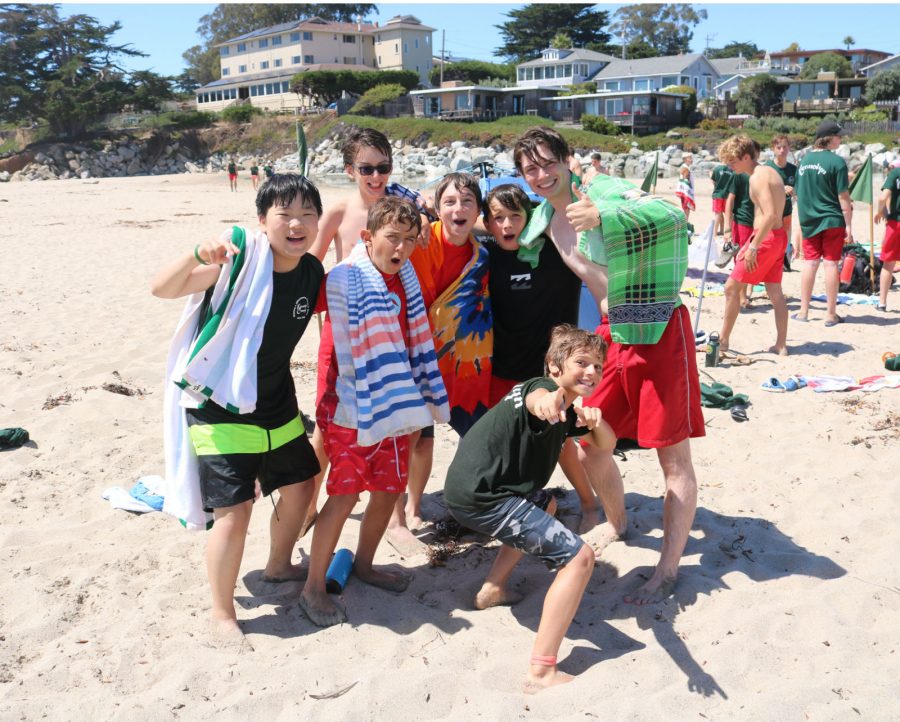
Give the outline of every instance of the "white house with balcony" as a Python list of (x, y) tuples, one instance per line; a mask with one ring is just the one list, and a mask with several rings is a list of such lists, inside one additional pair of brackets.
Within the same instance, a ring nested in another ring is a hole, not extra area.
[(541, 57), (516, 65), (517, 88), (560, 88), (591, 80), (597, 72), (616, 59), (612, 56), (589, 50), (576, 48), (566, 49), (549, 48), (542, 51)]
[(763, 74), (778, 76), (786, 75), (786, 71), (780, 67), (773, 67), (768, 51), (762, 59), (746, 59), (742, 56), (727, 58), (712, 59), (710, 62), (720, 74), (720, 79), (714, 86), (714, 97), (721, 101), (728, 100), (736, 94), (740, 81), (748, 77)]
[(674, 86), (687, 86), (694, 89), (699, 100), (713, 95), (715, 85), (720, 81), (720, 74), (708, 59), (701, 54), (682, 55), (635, 59), (614, 60), (600, 70), (592, 79), (597, 85), (598, 92), (609, 91), (657, 91)]
[(256, 30), (218, 44), (221, 78), (195, 90), (198, 110), (219, 110), (239, 102), (247, 102), (271, 110), (300, 108), (309, 101), (290, 91), (290, 81), (297, 73), (313, 70), (407, 70), (416, 72), (423, 84), (427, 84), (432, 64), (432, 34), (434, 30), (411, 15), (397, 15), (382, 25), (365, 23), (329, 22), (317, 17), (308, 18)]

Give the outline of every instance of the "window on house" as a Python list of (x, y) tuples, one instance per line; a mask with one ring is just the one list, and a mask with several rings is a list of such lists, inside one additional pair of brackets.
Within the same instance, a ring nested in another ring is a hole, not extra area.
[(295, 43), (300, 41), (300, 32), (290, 32), (290, 41), (291, 43)]
[(246, 52), (246, 43), (238, 43), (236, 47), (236, 52), (241, 53)]
[(680, 79), (680, 83), (681, 85), (690, 86), (690, 77), (688, 76), (681, 76)]
[(290, 85), (289, 81), (283, 81), (281, 85), (281, 91), (282, 93), (286, 93), (290, 92)]
[(282, 67), (282, 59), (280, 58), (278, 58), (274, 60), (274, 67)]
[(605, 115), (610, 116), (617, 115), (620, 113), (624, 112), (624, 108), (623, 99), (619, 98), (614, 99), (606, 99), (605, 104)]
[(699, 78), (695, 77), (693, 79), (693, 87), (695, 90), (698, 89), (698, 79)]
[(425, 42), (426, 46), (430, 44), (430, 36), (426, 35), (425, 38)]
[(408, 43), (404, 42), (403, 45), (403, 52), (406, 53), (408, 52)]
[(224, 46), (220, 48), (220, 56), (224, 57), (229, 55), (229, 48), (228, 46)]
[(380, 54), (377, 59), (378, 66), (379, 65), (381, 65), (382, 61)]
[(661, 82), (662, 87), (666, 87), (678, 85), (678, 80), (677, 76), (663, 76)]
[(526, 75), (526, 80), (530, 80), (529, 81), (534, 79), (534, 69), (531, 67), (529, 67), (525, 69)]
[(635, 79), (634, 82), (634, 91), (645, 91), (649, 89), (649, 79)]
[(534, 78), (535, 80), (539, 80), (543, 79), (543, 69), (539, 67), (535, 68), (534, 69)]
[(345, 56), (344, 55), (343, 62), (346, 65), (356, 65), (357, 63), (357, 58), (353, 57)]
[(313, 40), (313, 36), (312, 32), (308, 31), (304, 31), (302, 34), (302, 39), (305, 41), (309, 41)]
[(277, 92), (276, 87), (276, 85), (272, 83), (267, 83), (266, 86), (266, 94), (274, 94)]
[(258, 41), (258, 48), (262, 49), (268, 47), (269, 42), (267, 38), (263, 38)]
[(280, 46), (282, 43), (282, 36), (278, 35), (279, 36), (274, 36), (272, 39), (272, 45), (275, 46)]
[(261, 61), (260, 64), (260, 69), (264, 70), (269, 68), (269, 61)]
[(291, 61), (291, 63), (296, 65), (301, 63), (301, 56), (292, 56)]
[(250, 93), (251, 97), (253, 97), (257, 96), (257, 87), (258, 86), (254, 85), (250, 87)]
[(525, 69), (520, 67), (517, 71), (517, 75), (518, 81), (523, 81), (525, 78)]
[(603, 87), (607, 90), (619, 90), (619, 81), (606, 81)]
[(572, 77), (572, 70), (573, 66), (571, 64), (567, 64), (561, 67), (563, 67), (563, 76), (561, 77)]
[(245, 65), (239, 65), (238, 70), (239, 73), (246, 73), (247, 71), (247, 66)]
[(230, 74), (230, 69), (226, 67), (223, 67), (222, 70), (222, 76), (226, 76)]
[(305, 55), (304, 54), (303, 59), (304, 64), (314, 64), (314, 56), (312, 55)]
[(354, 35), (344, 34), (343, 37), (343, 42), (345, 43), (352, 44), (356, 42), (356, 39)]
[(419, 47), (419, 41), (420, 40), (416, 39), (414, 41), (414, 46), (417, 50)]
[(395, 43), (395, 53), (399, 53), (399, 44), (397, 43)]

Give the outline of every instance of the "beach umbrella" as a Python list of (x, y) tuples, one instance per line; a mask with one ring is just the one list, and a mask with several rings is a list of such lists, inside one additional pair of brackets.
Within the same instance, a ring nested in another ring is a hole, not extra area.
[(850, 200), (868, 204), (869, 208), (870, 232), (869, 236), (870, 256), (870, 279), (874, 290), (875, 286), (874, 268), (875, 264), (874, 255), (874, 234), (872, 156), (868, 154), (865, 162), (856, 175), (849, 187)]
[(655, 192), (655, 189), (657, 181), (658, 167), (659, 153), (657, 152), (653, 165), (646, 175), (640, 188), (645, 192), (651, 193)]
[(296, 129), (298, 153), (298, 166), (301, 175), (306, 176), (308, 171), (307, 164), (308, 151), (306, 138), (302, 123), (298, 120), (296, 123)]

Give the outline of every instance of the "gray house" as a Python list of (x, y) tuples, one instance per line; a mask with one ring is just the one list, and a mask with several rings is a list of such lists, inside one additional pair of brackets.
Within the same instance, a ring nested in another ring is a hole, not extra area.
[(541, 57), (517, 65), (517, 86), (521, 88), (560, 88), (591, 80), (597, 72), (615, 60), (613, 56), (585, 49), (574, 48), (566, 49), (549, 48), (542, 51)]
[(659, 91), (667, 87), (682, 85), (693, 88), (697, 93), (698, 100), (712, 96), (714, 87), (720, 81), (720, 73), (701, 53), (638, 59), (614, 60), (599, 71), (594, 77), (599, 92), (608, 91)]

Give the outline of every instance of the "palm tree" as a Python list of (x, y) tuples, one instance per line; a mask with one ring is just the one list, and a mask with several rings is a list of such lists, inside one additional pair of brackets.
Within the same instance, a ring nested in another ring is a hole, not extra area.
[(842, 42), (846, 46), (846, 50), (849, 52), (851, 46), (856, 43), (855, 39), (849, 35), (844, 38)]

